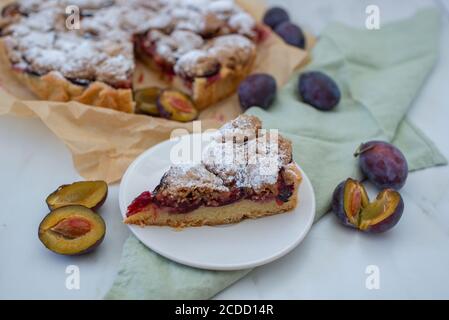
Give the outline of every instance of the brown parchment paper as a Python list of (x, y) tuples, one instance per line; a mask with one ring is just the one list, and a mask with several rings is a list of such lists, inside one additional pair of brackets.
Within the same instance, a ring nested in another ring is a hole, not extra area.
[[(60, 139), (66, 144), (72, 154), (74, 165), (80, 175), (89, 180), (104, 180), (110, 183), (120, 180), (127, 168), (135, 158), (148, 148), (169, 138), (173, 130), (183, 128), (192, 131), (192, 123), (186, 124), (143, 115), (128, 114), (108, 109), (85, 105), (75, 102), (52, 102), (39, 100), (20, 83), (9, 69), (7, 58), (3, 53), (0, 59), (0, 115), (12, 115), (24, 117), (37, 117)], [(294, 70), (307, 62), (308, 52), (287, 45), (271, 31), (266, 39), (259, 45), (257, 58), (253, 73), (264, 72), (274, 76), (279, 86), (284, 85)], [(237, 94), (201, 112), (200, 118), (202, 130), (216, 128), (239, 115), (241, 111)], [(150, 86), (167, 87), (166, 83), (161, 82), (153, 72), (138, 64), (134, 77), (134, 88)], [(265, 10), (264, 2), (252, 0), (238, 0), (239, 4), (260, 21)], [(0, 0), (0, 6), (12, 1)], [(313, 43), (313, 39), (309, 37), (309, 45)]]

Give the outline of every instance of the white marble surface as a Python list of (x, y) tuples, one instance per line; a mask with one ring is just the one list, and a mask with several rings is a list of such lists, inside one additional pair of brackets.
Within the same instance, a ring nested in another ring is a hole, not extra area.
[[(403, 193), (406, 207), (403, 219), (393, 232), (378, 236), (363, 235), (341, 227), (330, 214), (316, 224), (304, 242), (288, 256), (255, 271), (217, 296), (223, 299), (235, 299), (388, 298), (449, 298), (449, 167), (439, 167), (411, 174)], [(0, 117), (0, 298), (14, 298), (100, 299), (110, 286), (116, 273), (123, 243), (130, 231), (121, 223), (117, 196), (118, 186), (111, 187), (108, 201), (101, 211), (109, 228), (103, 246), (93, 254), (75, 259), (55, 255), (45, 249), (37, 239), (37, 226), (47, 210), (43, 199), (57, 186), (80, 178), (72, 166), (70, 154), (62, 143), (38, 120)], [(441, 58), (424, 89), (415, 102), (410, 114), (412, 119), (436, 144), (445, 155), (449, 158), (449, 115), (447, 86), (449, 78), (449, 0), (417, 0), (409, 1), (373, 0), (369, 1), (351, 0), (340, 1), (332, 0), (309, 1), (305, 0), (274, 0), (269, 3), (280, 3), (291, 10), (292, 17), (303, 26), (317, 35), (330, 20), (338, 20), (360, 27), (364, 25), (366, 4), (378, 4), (381, 10), (382, 23), (409, 16), (419, 8), (428, 5), (437, 5), (444, 13)], [(81, 290), (67, 290), (65, 286), (66, 267), (74, 263), (81, 269)], [(380, 270), (380, 290), (368, 290), (365, 285), (367, 265), (377, 265)]]

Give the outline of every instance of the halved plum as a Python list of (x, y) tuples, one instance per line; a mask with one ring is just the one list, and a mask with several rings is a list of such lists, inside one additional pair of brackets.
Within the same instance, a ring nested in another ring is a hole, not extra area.
[(134, 92), (134, 99), (136, 102), (136, 107), (137, 113), (141, 113), (146, 114), (152, 116), (159, 116), (159, 110), (158, 112), (157, 102), (160, 95), (162, 91), (160, 88), (154, 87), (148, 87), (150, 88), (139, 89)]
[(41, 242), (50, 250), (58, 254), (65, 255), (80, 255), (90, 252), (100, 245), (104, 238), (106, 231), (106, 226), (104, 221), (101, 216), (97, 214), (90, 209), (83, 206), (76, 205), (74, 206), (68, 206), (57, 209), (48, 214), (42, 221), (39, 226), (38, 236)]
[(344, 225), (358, 229), (365, 232), (379, 233), (389, 230), (395, 226), (403, 215), (404, 205), (401, 195), (396, 191), (392, 189), (386, 189), (379, 193), (375, 201), (370, 202), (365, 188), (361, 183), (352, 179), (347, 179), (338, 186), (333, 194), (332, 207), (333, 212)]
[(106, 182), (102, 181), (83, 181), (61, 186), (55, 191), (47, 197), (46, 202), (50, 210), (54, 210), (65, 206), (74, 205), (81, 205), (90, 209), (95, 210), (99, 209), (104, 203), (108, 194), (108, 186)]
[(368, 204), (364, 209), (361, 216), (361, 220), (359, 225), (359, 229), (366, 232), (379, 233), (389, 230), (397, 224), (402, 216), (404, 208), (403, 200), (400, 194), (396, 191), (392, 189), (387, 189), (380, 192), (376, 198), (376, 200)]
[(198, 112), (195, 107), (194, 103), (188, 96), (181, 92), (177, 90), (171, 89), (163, 90), (158, 99), (157, 104), (158, 109), (161, 116), (168, 119), (181, 122), (189, 122), (195, 120), (198, 116)]
[(356, 228), (359, 224), (360, 215), (362, 208), (368, 205), (369, 199), (365, 189), (358, 181), (351, 179), (347, 179), (338, 186), (334, 192), (332, 207), (333, 211), (344, 225)]

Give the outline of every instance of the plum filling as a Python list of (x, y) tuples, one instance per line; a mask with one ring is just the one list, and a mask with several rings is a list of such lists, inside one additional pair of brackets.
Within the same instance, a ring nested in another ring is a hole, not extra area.
[[(43, 74), (33, 70), (28, 67), (24, 67), (19, 65), (15, 65), (11, 68), (17, 72), (24, 73), (34, 77), (40, 77), (45, 75)], [(106, 83), (112, 87), (116, 89), (132, 89), (132, 81), (129, 77), (129, 79), (117, 82), (111, 83), (113, 82), (104, 82)], [(83, 87), (87, 87), (94, 81), (90, 79), (72, 78), (66, 78), (66, 80), (67, 80), (75, 85), (81, 86)]]
[(136, 214), (144, 210), (148, 205), (152, 203), (152, 195), (149, 191), (145, 191), (147, 192), (144, 192), (140, 195), (128, 206), (127, 211), (127, 215), (128, 217)]
[(113, 83), (114, 84), (109, 84), (116, 89), (132, 89), (132, 82), (131, 78), (128, 78), (128, 79)]
[(216, 75), (208, 76), (207, 79), (208, 85), (210, 85), (220, 80), (221, 78), (219, 71), (218, 73), (214, 74)]
[(278, 194), (276, 198), (276, 200), (282, 202), (280, 203), (285, 203), (289, 201), (289, 200), (293, 194), (294, 190), (294, 186), (292, 185), (288, 185), (284, 182), (286, 181), (280, 177), (278, 184)]
[(38, 77), (42, 76), (41, 74), (35, 71), (29, 69), (25, 69), (15, 68), (13, 69), (20, 72), (24, 72), (30, 75), (31, 76)]
[(270, 34), (270, 30), (267, 28), (261, 25), (259, 25), (255, 28), (256, 36), (256, 41), (257, 43), (261, 43), (265, 41), (269, 36)]
[(188, 194), (182, 199), (174, 197), (165, 197), (158, 193), (158, 187), (154, 190), (153, 195), (148, 191), (143, 193), (133, 201), (128, 208), (127, 217), (129, 217), (145, 210), (148, 205), (153, 204), (157, 207), (166, 210), (171, 213), (176, 214), (185, 214), (193, 211), (202, 206), (209, 207), (219, 207), (228, 205), (244, 199), (260, 202), (275, 200), (280, 205), (289, 201), (294, 191), (294, 185), (288, 185), (280, 174), (277, 186), (277, 194), (269, 193), (262, 195), (255, 195), (252, 190), (246, 191), (242, 188), (232, 188), (230, 192), (222, 192), (214, 194), (208, 196), (208, 199), (195, 198), (192, 194)]
[(67, 78), (70, 82), (76, 85), (83, 86), (83, 87), (87, 87), (91, 82), (90, 80), (86, 79), (71, 78)]
[[(43, 75), (33, 70), (28, 66), (23, 64), (15, 64), (13, 65), (12, 66), (12, 70), (19, 73), (25, 73), (31, 76), (33, 76), (38, 77)], [(27, 62), (25, 58), (24, 60)]]

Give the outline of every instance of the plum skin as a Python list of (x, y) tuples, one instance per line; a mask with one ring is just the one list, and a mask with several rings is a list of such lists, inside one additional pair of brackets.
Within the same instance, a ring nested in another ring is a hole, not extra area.
[(408, 175), (408, 166), (407, 161), (401, 151), (390, 143), (379, 141), (371, 141), (360, 146), (359, 150), (356, 154), (359, 158), (359, 162), (360, 168), (364, 175), (377, 187), (381, 189), (390, 188), (396, 190), (400, 190), (405, 185)]
[(265, 14), (263, 20), (263, 22), (267, 25), (272, 29), (275, 29), (278, 25), (282, 23), (290, 20), (289, 14), (282, 8), (278, 7), (273, 7), (268, 10)]
[(288, 21), (286, 21), (277, 26), (274, 30), (276, 34), (277, 34), (288, 44), (297, 47), (301, 49), (305, 49), (306, 43), (305, 35), (300, 27)]
[(357, 228), (357, 226), (356, 226), (350, 222), (345, 212), (344, 205), (344, 193), (347, 180), (345, 180), (338, 185), (333, 194), (332, 201), (332, 211), (343, 225), (353, 228)]
[(298, 85), (298, 92), (302, 101), (322, 111), (329, 111), (335, 108), (339, 103), (341, 99), (341, 93), (339, 88), (335, 81), (327, 75), (319, 71), (309, 71), (300, 75)]
[(260, 107), (264, 109), (268, 109), (273, 103), (276, 97), (277, 91), (277, 86), (276, 81), (271, 75), (265, 74), (253, 74), (246, 78), (240, 85), (238, 89), (239, 102), (243, 110), (245, 111), (251, 107), (256, 106)]

